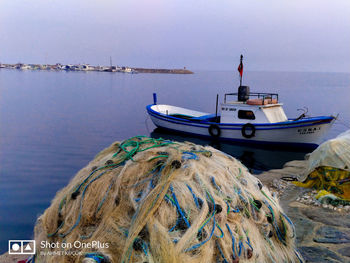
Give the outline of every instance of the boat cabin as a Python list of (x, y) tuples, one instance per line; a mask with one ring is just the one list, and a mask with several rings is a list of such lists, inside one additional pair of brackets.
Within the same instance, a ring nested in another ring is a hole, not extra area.
[[(278, 94), (272, 93), (249, 93), (249, 86), (240, 86), (238, 92), (239, 93), (233, 93), (225, 94), (224, 102), (220, 104), (220, 113), (221, 111), (220, 123), (270, 123), (283, 122), (288, 120), (288, 119), (282, 107), (282, 103), (278, 103)], [(228, 99), (233, 96), (237, 96), (237, 101), (229, 101)]]

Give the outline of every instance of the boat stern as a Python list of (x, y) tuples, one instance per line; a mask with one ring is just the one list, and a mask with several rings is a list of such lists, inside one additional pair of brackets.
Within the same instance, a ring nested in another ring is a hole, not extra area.
[(301, 122), (297, 130), (298, 137), (316, 144), (320, 144), (327, 134), (337, 118), (334, 116), (320, 116), (318, 117), (309, 118), (305, 119), (302, 119), (302, 121), (310, 121), (312, 122), (306, 123)]

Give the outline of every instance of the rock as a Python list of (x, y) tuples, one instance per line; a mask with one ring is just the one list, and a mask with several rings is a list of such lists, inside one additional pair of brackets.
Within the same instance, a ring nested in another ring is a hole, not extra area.
[(316, 235), (313, 240), (318, 243), (329, 243), (333, 244), (350, 243), (350, 234), (349, 232), (341, 231), (336, 228), (328, 226), (322, 226), (317, 230)]
[(284, 164), (285, 169), (287, 167), (293, 167), (297, 169), (295, 170), (304, 170), (306, 168), (307, 164), (308, 163), (304, 160), (293, 160), (295, 161), (291, 161)]
[(316, 223), (304, 217), (304, 218), (301, 217), (297, 219), (292, 218), (294, 224), (296, 229), (296, 240), (297, 244), (299, 244), (304, 241), (310, 236), (313, 234)]
[(288, 204), (290, 205), (288, 206), (293, 207), (297, 207), (305, 208), (309, 207), (301, 202), (292, 202)]
[(279, 179), (273, 179), (272, 184), (272, 186), (276, 188), (277, 189), (281, 189), (281, 183)]
[(342, 258), (341, 258), (335, 253), (327, 249), (327, 248), (320, 247), (302, 246), (304, 247), (299, 247), (299, 252), (301, 253), (305, 260), (305, 262), (330, 263), (339, 263), (343, 262)]
[(345, 247), (338, 250), (339, 253), (344, 256), (349, 257), (350, 257), (350, 246), (346, 247)]
[[(296, 230), (296, 242), (299, 246), (300, 251), (306, 262), (322, 263), (329, 262), (337, 263), (350, 262), (350, 242), (348, 243), (350, 236), (350, 204), (343, 206), (342, 213), (338, 213), (334, 212), (334, 205), (331, 210), (328, 203), (322, 204), (315, 198), (317, 191), (305, 188), (297, 187), (288, 183), (280, 197), (280, 203), (288, 216), (294, 223)], [(272, 180), (285, 174), (276, 169), (273, 173), (265, 172), (265, 180), (269, 180), (269, 185), (272, 185)], [(326, 236), (324, 228), (322, 232), (319, 227), (325, 225), (330, 226), (332, 230), (329, 234), (333, 232), (333, 236)], [(321, 243), (313, 242), (314, 238), (320, 241), (331, 241), (332, 243)], [(334, 239), (338, 242), (348, 241), (342, 244), (334, 244)], [(312, 206), (306, 204), (308, 200), (312, 200)], [(288, 162), (285, 166), (291, 166)], [(341, 208), (338, 205), (337, 211)], [(337, 240), (337, 236), (341, 237)]]
[(314, 221), (322, 223), (326, 225), (333, 226), (339, 226), (341, 227), (350, 228), (350, 214), (345, 214), (341, 216), (334, 216), (334, 211), (327, 210), (314, 207), (315, 208), (302, 209), (301, 211), (305, 216)]

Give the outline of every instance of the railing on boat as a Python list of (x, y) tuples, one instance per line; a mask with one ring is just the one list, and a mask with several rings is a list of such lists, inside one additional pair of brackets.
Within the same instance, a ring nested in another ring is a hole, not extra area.
[[(276, 93), (261, 93), (249, 92), (251, 93), (247, 94), (249, 98), (248, 99), (249, 101), (250, 97), (253, 97), (258, 99), (262, 99), (263, 102), (263, 104), (265, 99), (271, 99), (269, 100), (276, 99), (278, 103), (278, 94)], [(224, 103), (226, 103), (226, 100), (227, 96), (238, 96), (239, 93), (226, 93), (224, 97)]]

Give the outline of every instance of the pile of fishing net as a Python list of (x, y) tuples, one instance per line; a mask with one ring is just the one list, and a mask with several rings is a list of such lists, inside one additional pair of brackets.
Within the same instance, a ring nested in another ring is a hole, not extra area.
[(298, 178), (299, 182), (293, 182), (298, 186), (312, 188), (319, 190), (317, 197), (321, 202), (325, 201), (335, 204), (342, 203), (347, 205), (350, 201), (350, 129), (335, 138), (327, 141), (322, 144), (313, 152), (309, 155), (307, 167), (303, 174)]
[[(190, 143), (182, 143), (140, 136), (129, 139), (121, 143), (115, 143), (97, 155), (94, 160), (79, 172), (66, 187), (57, 194), (51, 205), (38, 220), (35, 229), (35, 238), (38, 245), (35, 261), (40, 262), (140, 262), (192, 263), (219, 262), (302, 262), (301, 257), (295, 249), (295, 232), (292, 222), (282, 211), (276, 200), (257, 178), (251, 175), (239, 161), (213, 148), (200, 146)], [(41, 244), (58, 243), (59, 248), (41, 248)]]

